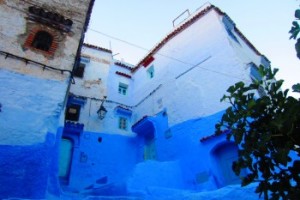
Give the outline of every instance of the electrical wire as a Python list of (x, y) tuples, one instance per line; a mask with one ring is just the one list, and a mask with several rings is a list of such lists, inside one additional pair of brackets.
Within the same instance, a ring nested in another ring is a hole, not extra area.
[[(145, 51), (150, 52), (150, 49), (148, 49), (139, 45), (127, 41), (110, 35), (94, 29), (90, 28), (88, 28), (88, 30), (100, 34), (104, 36), (121, 42), (134, 47)], [(234, 78), (239, 80), (246, 81), (245, 79), (241, 79), (240, 77), (233, 76), (230, 74), (225, 73), (217, 71), (199, 66), (198, 67), (198, 68), (222, 75), (225, 76), (232, 78)], [(156, 54), (171, 60), (173, 60), (183, 64), (191, 66), (195, 66), (195, 65), (179, 59), (165, 54), (157, 53)], [(12, 6), (7, 5), (7, 6), (20, 12), (26, 13), (24, 11)], [(37, 5), (26, 0), (22, 0), (22, 2), (27, 3), (27, 4), (37, 6)]]
[[(225, 76), (232, 78), (239, 79), (237, 80), (248, 81), (246, 80), (241, 78), (233, 75), (222, 72), (217, 71), (203, 67), (199, 66), (199, 64), (192, 64), (174, 57), (165, 54), (157, 53), (156, 54), (166, 58), (172, 60), (176, 61), (189, 66), (200, 68), (204, 70), (208, 71)], [(89, 28), (87, 29), (93, 32), (97, 33), (104, 36), (121, 42), (134, 47), (145, 51), (150, 52), (150, 49), (148, 49), (139, 45), (127, 41), (116, 37), (91, 28)]]

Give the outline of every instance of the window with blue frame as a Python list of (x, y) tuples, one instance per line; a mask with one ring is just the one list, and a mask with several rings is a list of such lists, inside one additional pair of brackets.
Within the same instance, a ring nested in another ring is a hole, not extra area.
[(255, 64), (251, 62), (252, 63), (247, 64), (250, 66), (250, 72), (251, 78), (257, 81), (261, 81), (262, 79), (262, 77), (259, 71), (259, 69)]
[(80, 114), (80, 110), (81, 106), (77, 104), (70, 104), (69, 106), (68, 104), (66, 111), (65, 120), (76, 121), (80, 120), (79, 119)]
[(233, 30), (229, 30), (227, 27), (226, 30), (230, 38), (236, 42), (239, 43), (239, 42), (237, 38), (232, 31)]
[(235, 24), (231, 19), (229, 16), (225, 15), (224, 16), (222, 20), (225, 26), (225, 28), (230, 38), (236, 42), (236, 43), (240, 44), (238, 39), (235, 35), (234, 32)]
[(127, 129), (128, 124), (127, 126), (128, 121), (127, 118), (123, 117), (119, 117), (119, 126), (118, 124), (119, 129), (123, 130), (127, 130)]
[(128, 85), (123, 83), (119, 83), (118, 92), (118, 93), (123, 95), (127, 95)]
[[(259, 71), (259, 69), (255, 64), (251, 62), (252, 63), (247, 64), (250, 66), (250, 75), (252, 80), (255, 81), (260, 81), (262, 80), (262, 76)], [(260, 97), (265, 96), (266, 96), (266, 94), (265, 89), (261, 86), (259, 86), (258, 91), (258, 93)]]
[(80, 58), (80, 62), (85, 63), (89, 63), (90, 62), (90, 58), (85, 56), (83, 56)]
[(74, 67), (73, 74), (75, 77), (83, 78), (84, 74), (85, 66), (87, 66), (83, 63), (78, 64), (80, 65)]
[(77, 121), (79, 120), (81, 107), (85, 105), (86, 101), (86, 99), (84, 98), (78, 97), (71, 95), (68, 97), (67, 106), (66, 104), (65, 120), (73, 121)]
[(132, 111), (129, 109), (125, 107), (119, 106), (118, 105), (115, 109), (115, 113), (118, 117), (118, 128), (122, 130), (128, 130), (129, 125), (131, 116), (132, 116)]
[(147, 69), (147, 74), (148, 78), (152, 79), (154, 76), (154, 66), (153, 65)]

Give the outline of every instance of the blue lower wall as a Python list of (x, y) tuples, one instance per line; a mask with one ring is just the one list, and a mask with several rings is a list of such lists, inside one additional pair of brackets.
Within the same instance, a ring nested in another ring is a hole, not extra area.
[[(68, 184), (65, 188), (70, 191), (84, 193), (94, 195), (124, 195), (129, 193), (140, 194), (144, 194), (148, 188), (158, 187), (163, 188), (184, 189), (198, 191), (209, 190), (213, 190), (224, 185), (221, 178), (222, 169), (216, 163), (216, 156), (220, 156), (212, 151), (220, 145), (226, 149), (226, 134), (214, 137), (215, 125), (224, 112), (222, 112), (206, 117), (186, 121), (171, 127), (168, 126), (168, 117), (164, 111), (156, 116), (145, 118), (143, 123), (136, 125), (138, 130), (142, 133), (144, 129), (148, 131), (149, 123), (153, 123), (153, 137), (148, 138), (141, 133), (135, 138), (118, 135), (106, 134), (90, 132), (82, 132), (77, 138), (78, 141), (74, 142), (72, 163)], [(206, 137), (210, 137), (206, 141), (200, 140)]]
[(56, 156), (54, 151), (55, 143), (55, 138), (53, 134), (48, 133), (48, 134), (44, 143), (27, 146), (16, 146), (0, 145), (0, 199), (11, 198), (41, 199), (46, 197), (48, 183), (49, 171), (52, 170), (51, 167), (52, 158)]
[(137, 138), (128, 137), (124, 136), (91, 132), (82, 132), (78, 138), (78, 141), (74, 142), (72, 162), (69, 179), (67, 185), (63, 186), (66, 190), (74, 192), (79, 192), (94, 195), (123, 195), (127, 193), (126, 188), (126, 182), (136, 163), (142, 160), (140, 150), (139, 149), (140, 145)]
[[(215, 132), (215, 125), (221, 118), (223, 112), (216, 113), (213, 115), (201, 118), (188, 120), (170, 127), (168, 125), (168, 117), (165, 112), (163, 112), (154, 117), (149, 117), (148, 120), (152, 122), (154, 127), (153, 150), (155, 159), (151, 162), (147, 161), (136, 166), (129, 183), (129, 189), (135, 191), (135, 190), (142, 191), (142, 187), (145, 191), (147, 187), (157, 187), (194, 190), (198, 191), (209, 190), (213, 190), (219, 187), (219, 172), (220, 168), (216, 166), (214, 156), (211, 151), (220, 144), (227, 143), (226, 138), (226, 134), (218, 136), (213, 136)], [(200, 140), (205, 137), (209, 137), (210, 139), (204, 141)], [(147, 143), (141, 143), (141, 145), (145, 145)], [(142, 133), (143, 127), (140, 127)]]

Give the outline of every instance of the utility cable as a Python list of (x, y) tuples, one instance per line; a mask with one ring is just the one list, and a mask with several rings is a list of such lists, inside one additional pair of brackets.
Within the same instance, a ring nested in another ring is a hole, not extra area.
[[(165, 54), (157, 53), (156, 54), (166, 58), (172, 60), (179, 62), (186, 65), (194, 67), (197, 66), (197, 67), (202, 69), (208, 71), (225, 76), (232, 78), (238, 79), (239, 80), (246, 81), (246, 80), (239, 77), (233, 76), (233, 75), (222, 72), (217, 71), (203, 67), (193, 64), (187, 62), (171, 56)], [(91, 28), (89, 28), (87, 29), (93, 32), (97, 33), (104, 36), (121, 42), (139, 49), (141, 49), (145, 51), (150, 52), (150, 49), (148, 49), (139, 45), (127, 41), (116, 37)]]

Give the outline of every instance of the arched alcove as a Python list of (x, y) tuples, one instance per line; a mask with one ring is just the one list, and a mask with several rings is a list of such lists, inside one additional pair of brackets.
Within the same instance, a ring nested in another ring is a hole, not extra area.
[(72, 164), (74, 164), (73, 160), (75, 156), (75, 155), (79, 155), (77, 150), (80, 142), (80, 135), (82, 134), (84, 126), (83, 124), (76, 123), (67, 121), (64, 126), (60, 143), (60, 148), (59, 146), (60, 151), (59, 160), (59, 177), (61, 185), (62, 186), (70, 185), (69, 184), (70, 178), (72, 175)]
[(217, 187), (221, 187), (232, 184), (237, 184), (241, 182), (240, 176), (236, 176), (232, 169), (232, 163), (237, 160), (238, 156), (238, 147), (232, 142), (224, 142), (216, 145), (211, 151), (212, 163), (213, 167), (213, 171), (216, 177), (217, 181)]
[(151, 118), (146, 116), (132, 126), (132, 131), (136, 133), (139, 136), (137, 137), (143, 138), (144, 142), (144, 152), (143, 154), (144, 160), (155, 160), (157, 155), (156, 154), (155, 140), (155, 132), (156, 132), (154, 124)]

